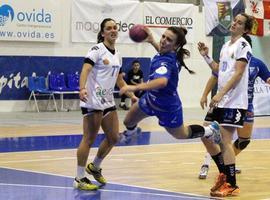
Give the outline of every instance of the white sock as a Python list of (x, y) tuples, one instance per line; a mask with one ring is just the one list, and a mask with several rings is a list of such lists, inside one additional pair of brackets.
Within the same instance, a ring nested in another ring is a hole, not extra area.
[(84, 177), (85, 177), (85, 167), (79, 166), (77, 166), (77, 176), (76, 177), (80, 179)]
[(126, 136), (130, 136), (135, 134), (137, 132), (138, 128), (139, 127), (134, 128), (133, 130), (129, 130), (127, 129), (125, 133)]
[(207, 165), (209, 167), (210, 166), (211, 158), (210, 154), (208, 152), (205, 154), (204, 161), (203, 165)]
[(125, 105), (125, 102), (121, 102), (120, 105), (123, 106)]
[(103, 161), (103, 158), (99, 158), (98, 156), (95, 156), (93, 163), (96, 168), (99, 169), (102, 161)]

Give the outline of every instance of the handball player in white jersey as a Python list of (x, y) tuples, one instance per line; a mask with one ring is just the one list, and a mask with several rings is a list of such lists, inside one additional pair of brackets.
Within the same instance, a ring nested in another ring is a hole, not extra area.
[[(236, 157), (240, 153), (245, 149), (246, 149), (250, 142), (253, 129), (254, 121), (254, 108), (253, 104), (254, 92), (254, 86), (256, 78), (259, 77), (266, 83), (270, 85), (270, 72), (265, 63), (261, 60), (251, 55), (248, 66), (249, 70), (248, 98), (248, 107), (246, 115), (244, 119), (244, 123), (243, 128), (237, 128), (237, 132), (238, 138), (234, 141), (233, 146)], [(204, 109), (205, 106), (207, 106), (207, 96), (215, 86), (218, 78), (218, 74), (214, 73), (209, 79), (207, 83), (200, 101), (201, 107)], [(206, 179), (210, 165), (211, 159), (212, 161), (211, 155), (207, 152), (205, 156), (204, 162), (201, 167), (199, 175), (199, 179)], [(217, 146), (215, 145), (213, 146), (209, 141), (202, 139), (204, 145), (214, 148)], [(252, 42), (251, 38), (247, 35), (242, 35), (249, 43), (252, 48)], [(241, 170), (236, 168), (236, 173), (241, 173)], [(214, 152), (220, 152), (219, 148)], [(213, 154), (216, 155), (217, 153)]]
[[(98, 44), (97, 44), (90, 48), (85, 58), (80, 77), (80, 91), (79, 95), (81, 100), (80, 104), (83, 116), (83, 137), (77, 151), (77, 174), (74, 183), (74, 187), (83, 190), (94, 190), (98, 189), (98, 186), (92, 183), (85, 175), (85, 171), (92, 176), (102, 185), (106, 184), (106, 179), (102, 176), (100, 166), (102, 161), (108, 154), (119, 139), (119, 122), (114, 100), (113, 91), (116, 83), (119, 88), (122, 88), (126, 84), (119, 72), (122, 64), (121, 57), (119, 53), (115, 47), (115, 43), (118, 36), (118, 28), (115, 21), (109, 18), (107, 18), (102, 21), (98, 35)], [(97, 154), (93, 161), (86, 166), (89, 153), (91, 147), (95, 141), (100, 127), (104, 130), (105, 136), (99, 147)], [(133, 93), (126, 93), (133, 101), (137, 100)]]
[(212, 187), (210, 192), (211, 196), (225, 197), (228, 196), (235, 196), (239, 195), (240, 191), (239, 187), (236, 185), (235, 168), (235, 156), (232, 143), (233, 134), (237, 128), (243, 128), (244, 119), (248, 106), (248, 64), (251, 54), (251, 48), (247, 41), (242, 36), (251, 30), (253, 23), (253, 18), (243, 13), (236, 16), (230, 28), (231, 34), (231, 39), (223, 45), (220, 54), (220, 60), (219, 64), (207, 55), (208, 49), (204, 43), (199, 43), (198, 47), (201, 54), (212, 69), (214, 73), (218, 73), (218, 90), (216, 95), (212, 99), (210, 103), (210, 110), (207, 114), (205, 121), (210, 122), (214, 120), (218, 121), (221, 127), (222, 141), (222, 152), (213, 152), (213, 149), (206, 145), (208, 151), (217, 165), (220, 173), (214, 186)]

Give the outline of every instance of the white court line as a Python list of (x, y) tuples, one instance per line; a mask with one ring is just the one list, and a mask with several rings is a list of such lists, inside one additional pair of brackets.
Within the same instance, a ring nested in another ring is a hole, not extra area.
[[(127, 194), (128, 193), (133, 194), (150, 195), (155, 196), (172, 197), (179, 198), (183, 198), (183, 197), (187, 199), (205, 199), (205, 197), (203, 196), (196, 195), (190, 194), (193, 195), (192, 197), (186, 196), (184, 196), (185, 195), (187, 194), (183, 193), (178, 193), (180, 195), (175, 195), (166, 194), (158, 193), (140, 192), (131, 191), (123, 190), (116, 190), (100, 189), (96, 190), (99, 191), (106, 192), (123, 193)], [(39, 185), (19, 184), (14, 184), (0, 183), (0, 185), (5, 186), (9, 186), (26, 187), (43, 188), (61, 189), (63, 189), (76, 190), (72, 187), (65, 187), (57, 186)], [(95, 191), (90, 191), (93, 192), (97, 192)], [(181, 195), (184, 195), (182, 196), (179, 196)]]
[(12, 186), (25, 187), (29, 187), (44, 188), (49, 188), (64, 189), (75, 189), (72, 187), (66, 187), (56, 186), (42, 185), (38, 185), (22, 184), (14, 184), (4, 183), (0, 183), (0, 185), (5, 186)]
[[(192, 150), (186, 151), (180, 150), (178, 151), (160, 151), (150, 152), (144, 153), (146, 152), (140, 153), (132, 153), (116, 154), (114, 153), (109, 156), (112, 157), (126, 157), (131, 156), (146, 155), (165, 154), (172, 154), (181, 152), (182, 153), (199, 153), (206, 152), (203, 150)], [(52, 158), (35, 159), (21, 160), (4, 161), (0, 161), (0, 164), (15, 163), (20, 163), (33, 162), (48, 161), (67, 160), (71, 160), (76, 159), (75, 155), (74, 157), (70, 157)], [(248, 149), (244, 151), (247, 152), (270, 152), (270, 149), (259, 149), (251, 150)], [(63, 149), (62, 151), (64, 151)]]

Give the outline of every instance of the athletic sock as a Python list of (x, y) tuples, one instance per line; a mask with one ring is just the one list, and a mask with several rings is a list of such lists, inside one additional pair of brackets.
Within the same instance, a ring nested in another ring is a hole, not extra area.
[(79, 166), (77, 166), (77, 176), (76, 177), (80, 179), (84, 177), (85, 177), (85, 167)]
[(209, 168), (211, 160), (211, 155), (208, 153), (206, 153), (204, 158), (204, 162), (203, 165), (207, 165)]
[(225, 173), (227, 177), (227, 182), (231, 184), (230, 185), (233, 187), (236, 186), (236, 182), (235, 171), (235, 164), (228, 164), (230, 165), (225, 165)]
[(103, 161), (103, 158), (99, 158), (98, 156), (95, 156), (93, 163), (96, 168), (99, 169), (102, 161)]
[(224, 173), (225, 175), (225, 167), (222, 154), (221, 152), (213, 156), (211, 156), (215, 163), (218, 168), (219, 172), (220, 173)]

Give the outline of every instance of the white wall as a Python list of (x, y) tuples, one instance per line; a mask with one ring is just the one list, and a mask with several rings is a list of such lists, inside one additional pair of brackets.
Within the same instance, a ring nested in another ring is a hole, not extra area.
[[(0, 41), (0, 55), (25, 55), (54, 56), (84, 56), (88, 50), (88, 49), (91, 44), (81, 43), (71, 43), (70, 17), (71, 5), (71, 0), (59, 0), (61, 4), (62, 23), (60, 24), (62, 32), (62, 40), (58, 43), (27, 42), (12, 42)], [(199, 12), (198, 6), (194, 8), (195, 17), (195, 43), (185, 46), (191, 51), (191, 58), (186, 59), (186, 64), (197, 73), (194, 75), (189, 75), (184, 68), (180, 74), (179, 91), (184, 107), (199, 107), (199, 100), (208, 77), (210, 73), (210, 70), (198, 53), (197, 48), (197, 41), (203, 41), (207, 43), (209, 47), (212, 47), (212, 38), (208, 37), (205, 37), (204, 23), (204, 14)], [(128, 45), (118, 44), (117, 46), (123, 57), (152, 57), (155, 53), (154, 49), (148, 44), (132, 44)], [(0, 111), (4, 112), (13, 111), (24, 111), (27, 101), (0, 101)]]

